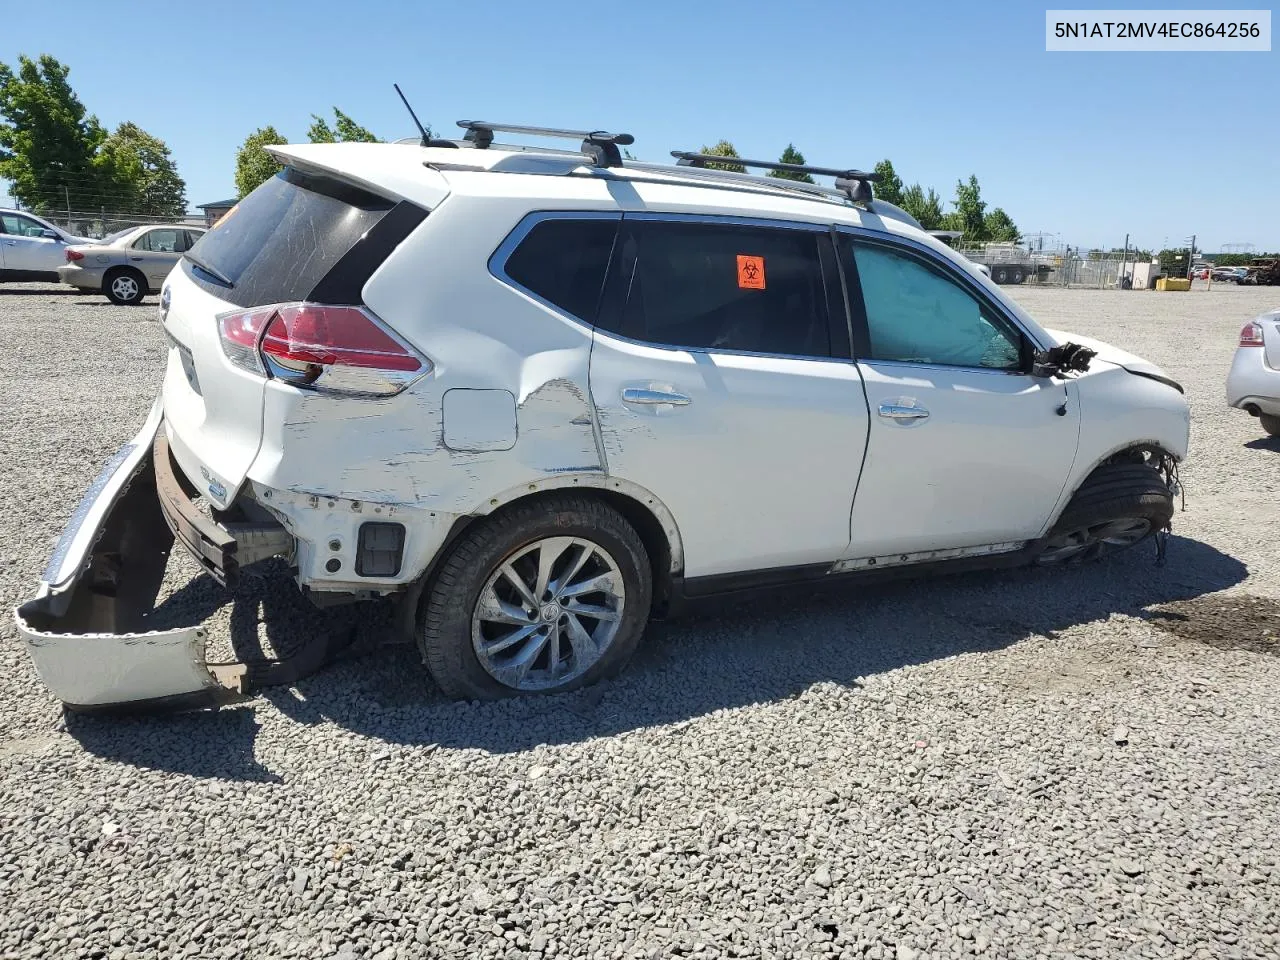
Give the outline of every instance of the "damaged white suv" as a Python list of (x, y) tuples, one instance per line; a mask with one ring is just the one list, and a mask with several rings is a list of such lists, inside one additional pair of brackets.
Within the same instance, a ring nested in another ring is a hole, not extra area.
[(1106, 345), (1043, 330), (991, 282), (896, 208), (871, 198), (870, 176), (853, 170), (795, 169), (837, 178), (835, 188), (715, 170), (688, 153), (674, 166), (620, 160), (628, 135), (584, 134), (581, 152), (494, 146), (493, 124), (470, 123), (465, 141), (269, 147), (286, 169), (251, 194), (186, 254), (163, 288), (160, 316), (169, 347), (163, 390), (144, 429), (111, 460), (74, 514), (34, 599), (17, 611), (18, 626), (43, 681), (70, 707), (213, 702), (249, 689), (245, 665), (206, 665), (203, 627), (149, 632), (149, 615), (174, 536), (231, 590), (245, 564), (283, 555), (304, 591), (319, 602), (390, 597), (440, 689), (459, 699), (566, 690), (617, 672), (636, 648), (648, 623), (693, 597), (872, 572), (1078, 561), (1132, 545), (1168, 527), (1190, 419), (1181, 388), (1153, 365)]

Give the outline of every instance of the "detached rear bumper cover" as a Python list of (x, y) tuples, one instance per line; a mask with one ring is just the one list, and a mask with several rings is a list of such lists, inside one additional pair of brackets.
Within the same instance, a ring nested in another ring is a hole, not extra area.
[[(224, 581), (237, 569), (235, 534), (200, 514), (190, 500), (174, 493), (183, 483), (168, 463), (156, 464), (156, 452), (169, 459), (161, 428), (162, 410), (158, 399), (141, 431), (110, 460), (81, 500), (44, 572), (35, 598), (16, 609), (16, 625), (42, 680), (69, 708), (82, 710), (174, 706), (210, 706), (235, 700), (248, 693), (248, 664), (207, 665), (205, 661), (206, 630), (202, 625), (166, 630), (148, 630), (176, 530), (209, 571)], [(287, 542), (287, 536), (257, 529), (248, 532), (255, 560)], [(218, 538), (215, 564), (201, 534)]]

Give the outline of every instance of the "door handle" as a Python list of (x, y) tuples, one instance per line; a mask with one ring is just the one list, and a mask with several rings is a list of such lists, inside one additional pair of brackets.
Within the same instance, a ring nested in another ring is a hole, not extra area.
[(140, 256), (130, 256), (129, 260), (139, 262), (143, 260), (144, 259)]
[(12, 240), (7, 240), (9, 241), (5, 241), (6, 245), (16, 245), (18, 241)]
[(878, 412), (881, 417), (888, 419), (900, 421), (913, 421), (927, 419), (930, 414), (925, 408), (913, 406), (898, 402), (884, 402), (879, 405)]
[(688, 405), (691, 401), (689, 397), (678, 393), (631, 387), (627, 387), (622, 390), (621, 397), (625, 403), (648, 405), (667, 404), (678, 406)]

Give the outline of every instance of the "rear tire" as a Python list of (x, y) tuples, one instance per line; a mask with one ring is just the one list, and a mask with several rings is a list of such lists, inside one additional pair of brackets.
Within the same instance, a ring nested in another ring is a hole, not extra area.
[(648, 621), (653, 589), (649, 559), (639, 535), (619, 513), (598, 500), (572, 495), (559, 495), (511, 506), (467, 528), (443, 562), (426, 595), (417, 637), (424, 660), (440, 689), (452, 699), (485, 700), (530, 693), (561, 693), (618, 674), (636, 649)]
[(1259, 421), (1265, 432), (1271, 436), (1280, 436), (1280, 416), (1264, 414), (1259, 414)]
[(994, 282), (998, 284), (1005, 284), (1008, 280), (1006, 269), (1002, 267), (998, 267), (994, 269), (992, 274)]
[(1011, 282), (1016, 285), (1018, 284), (1022, 284), (1025, 278), (1023, 270), (1019, 267), (1014, 267), (1012, 274)]
[(1095, 560), (1133, 546), (1169, 525), (1174, 509), (1173, 496), (1160, 473), (1148, 463), (1107, 463), (1093, 472), (1075, 493), (1042, 545), (1035, 561), (1038, 565), (1065, 565)]
[(125, 268), (110, 272), (104, 278), (102, 291), (112, 303), (119, 305), (139, 305), (148, 292), (147, 282), (141, 273), (135, 270)]

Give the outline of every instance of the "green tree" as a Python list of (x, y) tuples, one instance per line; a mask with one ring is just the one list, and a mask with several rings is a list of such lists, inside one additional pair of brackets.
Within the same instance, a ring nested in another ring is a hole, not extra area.
[(114, 203), (103, 204), (120, 212), (135, 212), (160, 217), (181, 217), (186, 211), (185, 182), (178, 174), (167, 145), (132, 122), (124, 122), (103, 142), (95, 161), (104, 182), (112, 184), (111, 197), (116, 198)]
[(236, 156), (235, 182), (238, 194), (238, 198), (242, 198), (278, 172), (283, 166), (262, 148), (267, 145), (289, 143), (272, 126), (268, 125), (255, 131), (249, 135), (239, 149)]
[[(335, 123), (332, 129), (323, 117), (312, 114), (313, 124), (307, 129), (310, 143), (355, 142), (380, 142), (379, 138), (366, 128), (359, 124), (338, 108), (334, 106)], [(428, 138), (431, 131), (428, 127)]]
[(940, 196), (931, 188), (925, 192), (918, 182), (902, 191), (901, 201), (898, 205), (917, 220), (925, 230), (941, 229), (944, 218)]
[[(739, 158), (740, 156), (732, 144), (726, 140), (721, 140), (711, 147), (703, 146), (700, 153), (731, 158)], [(745, 173), (747, 169), (740, 164), (728, 163), (707, 163), (707, 169), (718, 169), (730, 172)]]
[(1009, 215), (1001, 208), (996, 207), (984, 216), (984, 232), (989, 240), (997, 242), (1016, 243), (1021, 239), (1021, 234)]
[(48, 54), (35, 60), (20, 54), (17, 71), (0, 62), (0, 177), (11, 182), (10, 193), (18, 202), (33, 208), (63, 207), (68, 201), (74, 209), (97, 208), (110, 192), (110, 183), (104, 183), (93, 158), (107, 135), (95, 116), (88, 114), (67, 80), (70, 69)]
[(886, 158), (875, 165), (874, 172), (880, 175), (880, 180), (874, 183), (874, 193), (877, 198), (898, 206), (902, 208), (904, 199), (904, 190), (902, 181), (896, 172), (890, 160)]
[[(802, 165), (806, 162), (802, 153), (789, 143), (780, 156), (779, 162), (791, 164)], [(810, 174), (785, 171), (770, 171), (768, 176), (781, 179), (786, 179), (800, 182), (815, 183)]]
[(954, 201), (956, 218), (950, 222), (957, 224), (947, 229), (962, 229), (966, 241), (979, 241), (988, 239), (985, 218), (986, 203), (981, 200), (979, 183), (975, 175), (971, 175), (967, 184), (963, 181), (957, 181), (956, 196)]

